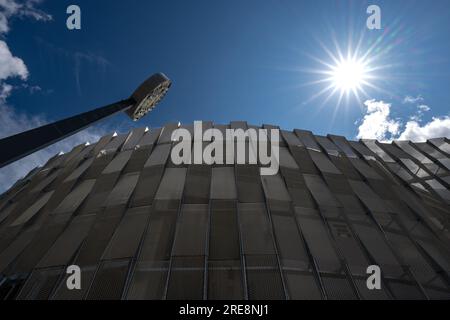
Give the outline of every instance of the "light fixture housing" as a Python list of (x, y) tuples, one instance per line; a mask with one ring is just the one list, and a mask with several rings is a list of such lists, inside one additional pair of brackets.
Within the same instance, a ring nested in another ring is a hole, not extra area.
[(165, 74), (161, 73), (156, 73), (149, 78), (140, 85), (132, 95), (130, 98), (134, 100), (135, 104), (126, 110), (127, 115), (134, 121), (138, 121), (140, 119), (148, 113), (155, 108), (155, 107), (162, 99), (166, 94), (171, 85), (171, 81)]

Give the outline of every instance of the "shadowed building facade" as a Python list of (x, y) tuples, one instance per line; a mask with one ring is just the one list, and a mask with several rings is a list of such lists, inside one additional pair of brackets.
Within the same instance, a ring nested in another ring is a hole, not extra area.
[[(156, 130), (136, 129), (127, 134), (107, 135), (94, 144), (76, 146), (71, 152), (53, 157), (41, 168), (36, 168), (0, 197), (0, 298), (5, 299), (450, 299), (450, 142), (446, 139), (432, 139), (425, 143), (397, 142), (386, 144), (371, 140), (349, 141), (340, 136), (319, 136), (303, 130), (280, 131), (280, 158), (278, 175), (260, 176), (259, 165), (176, 165), (171, 161), (172, 135), (178, 124), (169, 124)], [(81, 268), (81, 290), (68, 290), (66, 269), (71, 264)], [(381, 270), (381, 290), (368, 290), (366, 268), (377, 264)], [(203, 124), (223, 131), (227, 128), (258, 128), (237, 120), (226, 125)], [(192, 131), (194, 126), (181, 126)]]

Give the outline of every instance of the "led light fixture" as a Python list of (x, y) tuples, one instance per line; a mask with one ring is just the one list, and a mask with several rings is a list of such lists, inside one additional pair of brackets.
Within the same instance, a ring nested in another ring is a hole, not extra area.
[(135, 102), (133, 106), (126, 110), (126, 112), (133, 121), (137, 121), (148, 113), (155, 108), (155, 107), (162, 99), (166, 94), (171, 85), (171, 81), (167, 76), (162, 73), (158, 73), (153, 75), (140, 85), (137, 90), (133, 93), (131, 97)]

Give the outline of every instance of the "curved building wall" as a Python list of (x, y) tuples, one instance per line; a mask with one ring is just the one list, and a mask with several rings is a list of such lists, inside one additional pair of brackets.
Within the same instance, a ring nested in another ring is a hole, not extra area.
[[(385, 144), (374, 141), (349, 141), (339, 136), (318, 136), (304, 130), (280, 131), (279, 152), (279, 172), (275, 175), (261, 176), (259, 164), (208, 165), (204, 164), (175, 165), (170, 155), (175, 143), (170, 139), (178, 124), (169, 124), (158, 130), (135, 129), (128, 134), (104, 136), (96, 144), (76, 146), (70, 153), (53, 157), (42, 167), (34, 170), (0, 197), (0, 298), (5, 299), (437, 299), (450, 299), (450, 191), (450, 145), (447, 139), (436, 139), (423, 143), (399, 142)], [(72, 265), (80, 266), (82, 289), (68, 290), (66, 268)], [(381, 268), (381, 290), (369, 290), (366, 283), (368, 276), (367, 267), (375, 264)], [(232, 122), (227, 125), (206, 124), (217, 129), (254, 127), (242, 122)], [(194, 126), (185, 126), (191, 133)]]

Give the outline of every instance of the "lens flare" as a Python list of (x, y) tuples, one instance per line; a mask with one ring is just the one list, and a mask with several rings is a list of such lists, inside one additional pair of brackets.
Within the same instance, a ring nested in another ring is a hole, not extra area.
[(381, 92), (386, 92), (383, 88), (379, 87), (376, 83), (387, 79), (379, 74), (381, 71), (390, 67), (381, 63), (380, 62), (381, 55), (373, 52), (375, 47), (373, 45), (363, 52), (360, 47), (361, 43), (358, 43), (354, 48), (349, 44), (345, 53), (341, 49), (335, 40), (335, 51), (325, 46), (323, 43), (319, 42), (324, 54), (328, 59), (319, 58), (316, 56), (307, 55), (319, 64), (317, 68), (305, 70), (306, 73), (315, 74), (317, 79), (303, 85), (316, 85), (320, 84), (324, 87), (312, 95), (304, 104), (307, 104), (323, 95), (325, 97), (320, 108), (327, 103), (333, 96), (337, 96), (335, 112), (345, 98), (347, 107), (351, 97), (354, 97), (360, 107), (363, 105), (363, 99), (367, 99), (369, 96), (367, 92), (369, 89)]
[(361, 89), (361, 87), (367, 79), (368, 74), (368, 70), (363, 62), (358, 60), (350, 59), (345, 59), (347, 60), (340, 61), (337, 65), (332, 67), (330, 71), (331, 80), (335, 87), (342, 91), (347, 92)]

